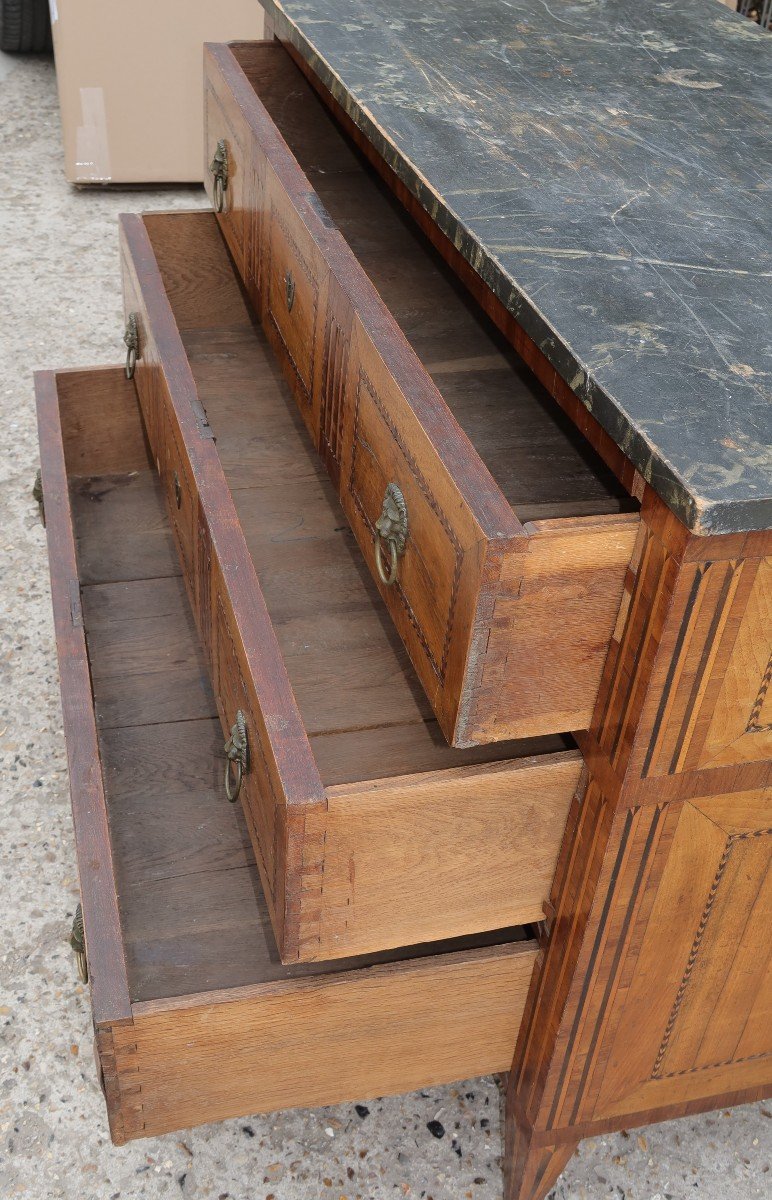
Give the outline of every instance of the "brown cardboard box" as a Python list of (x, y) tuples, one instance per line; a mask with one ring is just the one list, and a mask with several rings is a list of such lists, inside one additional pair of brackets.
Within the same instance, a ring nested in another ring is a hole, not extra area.
[(54, 46), (64, 141), (66, 178), (73, 183), (136, 183), (201, 181), (203, 176), (203, 42), (261, 38), (263, 34), (263, 12), (257, 0), (111, 0), (50, 0)]

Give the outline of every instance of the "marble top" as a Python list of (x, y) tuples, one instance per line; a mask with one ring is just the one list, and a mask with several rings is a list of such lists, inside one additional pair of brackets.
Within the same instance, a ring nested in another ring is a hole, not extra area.
[(712, 0), (397, 0), (263, 0), (281, 39), (293, 43), (318, 76), (673, 511), (698, 533), (721, 533), (772, 527), (772, 36)]

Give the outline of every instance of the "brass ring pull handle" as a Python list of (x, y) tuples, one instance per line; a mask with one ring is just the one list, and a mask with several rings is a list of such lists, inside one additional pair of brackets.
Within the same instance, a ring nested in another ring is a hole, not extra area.
[(225, 193), (228, 187), (229, 165), (227, 147), (224, 139), (220, 139), (217, 143), (216, 150), (209, 168), (213, 176), (213, 204), (215, 212), (223, 213), (225, 205)]
[[(380, 515), (375, 524), (375, 536), (374, 545), (376, 569), (379, 577), (384, 585), (391, 586), (396, 582), (399, 559), (404, 553), (408, 534), (408, 517), (406, 504), (401, 490), (396, 483), (391, 482), (387, 486)], [(383, 546), (384, 542), (388, 546), (390, 558), (387, 570), (384, 561)]]
[(236, 801), (240, 792), (243, 775), (249, 770), (248, 739), (245, 718), (242, 710), (237, 710), (236, 721), (231, 729), (231, 737), (223, 744), (226, 757), (225, 774), (225, 793), (228, 800), (232, 803)]
[(75, 954), (79, 980), (84, 983), (88, 983), (88, 971), (82, 910), (82, 906), (79, 902), (76, 907), (70, 938), (70, 944)]
[(138, 314), (134, 312), (129, 314), (123, 338), (127, 351), (125, 369), (125, 375), (128, 380), (133, 378), (137, 361), (139, 357), (139, 343)]
[(395, 540), (390, 538), (387, 542), (390, 556), (388, 570), (384, 564), (384, 557), (382, 547), (382, 540), (380, 536), (376, 536), (375, 543), (375, 559), (378, 576), (386, 586), (391, 586), (396, 582), (398, 566), (398, 554)]
[(285, 296), (288, 312), (291, 312), (294, 304), (295, 296), (295, 282), (291, 272), (288, 271), (285, 275), (284, 281), (285, 283)]

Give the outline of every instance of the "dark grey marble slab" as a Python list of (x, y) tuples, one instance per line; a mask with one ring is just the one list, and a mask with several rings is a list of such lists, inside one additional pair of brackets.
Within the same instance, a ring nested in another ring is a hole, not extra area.
[(703, 534), (772, 527), (772, 36), (711, 0), (379, 0), (263, 0), (280, 37), (294, 44), (312, 68), (669, 506), (693, 529)]

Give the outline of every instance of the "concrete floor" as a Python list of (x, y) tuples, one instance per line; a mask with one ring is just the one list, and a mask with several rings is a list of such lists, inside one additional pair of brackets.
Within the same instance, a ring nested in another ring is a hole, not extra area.
[[(219, 1200), (382, 1200), (399, 1195), (441, 1200), (500, 1198), (500, 1093), (491, 1078), (367, 1104), (248, 1118), (114, 1149), (109, 1140), (92, 1058), (89, 1006), (66, 941), (77, 896), (45, 543), (29, 491), (38, 459), (31, 380), (32, 369), (118, 362), (123, 359), (116, 220), (119, 211), (203, 205), (201, 190), (74, 191), (63, 181), (54, 72), (49, 61), (0, 58), (0, 399), (3, 435), (0, 447), (0, 503), (2, 538), (0, 609), (0, 777), (2, 785), (2, 943), (0, 961), (0, 1199), (133, 1200), (162, 1196)], [(762, 1104), (584, 1142), (555, 1191), (555, 1198), (750, 1200), (772, 1194), (772, 1105)], [(435, 1119), (447, 1132), (438, 1140), (426, 1128)]]

